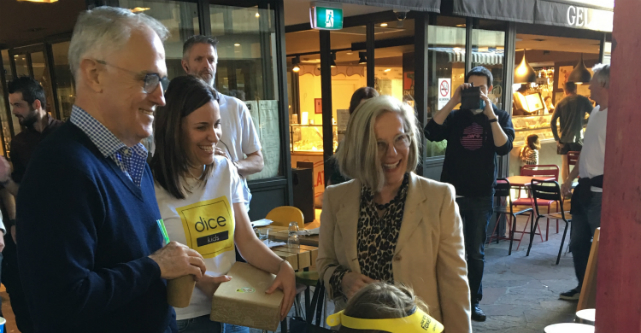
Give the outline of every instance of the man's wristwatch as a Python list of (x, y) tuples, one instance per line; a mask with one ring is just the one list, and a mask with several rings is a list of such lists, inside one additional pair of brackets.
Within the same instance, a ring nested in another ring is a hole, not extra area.
[(494, 119), (489, 119), (490, 124), (491, 123), (496, 122), (499, 120), (496, 118), (492, 118)]

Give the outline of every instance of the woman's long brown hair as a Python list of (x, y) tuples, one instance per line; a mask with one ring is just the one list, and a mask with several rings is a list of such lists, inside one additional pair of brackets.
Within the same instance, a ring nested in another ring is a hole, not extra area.
[[(170, 83), (165, 95), (166, 105), (157, 109), (154, 127), (155, 153), (151, 161), (150, 165), (155, 181), (177, 199), (184, 199), (187, 193), (192, 192), (183, 186), (181, 180), (188, 172), (192, 163), (184, 148), (184, 136), (182, 132), (182, 125), (185, 117), (212, 100), (217, 101), (218, 93), (198, 77), (189, 75), (175, 78)], [(205, 171), (199, 179), (201, 186), (205, 184), (213, 169), (213, 164), (206, 166)]]

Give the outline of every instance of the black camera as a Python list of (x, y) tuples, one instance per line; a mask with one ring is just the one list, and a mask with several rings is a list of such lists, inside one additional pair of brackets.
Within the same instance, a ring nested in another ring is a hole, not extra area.
[(481, 98), (481, 94), (480, 87), (476, 87), (472, 86), (472, 87), (462, 90), (461, 94), (461, 109), (470, 109), (468, 110), (485, 109), (485, 102)]

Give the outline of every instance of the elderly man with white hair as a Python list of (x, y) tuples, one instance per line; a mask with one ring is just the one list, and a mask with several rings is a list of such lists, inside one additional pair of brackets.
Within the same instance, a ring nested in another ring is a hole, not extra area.
[(18, 193), (17, 208), (18, 258), (22, 280), (36, 332), (176, 332), (175, 314), (167, 302), (165, 280), (191, 274), (198, 280), (206, 269), (202, 257), (184, 245), (173, 242), (165, 245), (157, 220), (161, 218), (155, 196), (153, 178), (146, 162), (147, 152), (139, 142), (150, 135), (156, 106), (165, 104), (161, 83), (166, 81), (165, 53), (162, 42), (167, 37), (167, 29), (157, 21), (143, 14), (133, 14), (125, 9), (100, 7), (81, 14), (75, 26), (69, 52), (70, 67), (75, 77), (77, 96), (70, 119), (45, 141), (31, 161)]

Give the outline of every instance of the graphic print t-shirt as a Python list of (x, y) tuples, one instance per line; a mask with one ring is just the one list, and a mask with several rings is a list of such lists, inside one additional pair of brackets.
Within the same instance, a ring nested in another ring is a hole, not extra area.
[[(184, 244), (197, 251), (204, 257), (207, 270), (206, 274), (214, 277), (226, 274), (235, 262), (234, 239), (234, 232), (235, 228), (233, 208), (233, 203), (245, 203), (242, 190), (242, 184), (236, 172), (232, 170), (227, 159), (217, 155), (214, 164), (214, 169), (205, 186), (195, 186), (196, 181), (192, 178), (185, 181), (188, 188), (193, 187), (190, 194), (184, 199), (177, 199), (159, 185), (155, 185), (156, 194), (160, 212), (166, 227), (170, 240)], [(177, 320), (188, 319), (210, 314), (211, 310), (211, 300), (199, 289), (195, 287), (190, 304), (187, 308), (175, 308)]]
[(483, 143), (483, 135), (484, 130), (482, 126), (475, 122), (464, 129), (461, 138), (461, 144), (465, 149), (473, 151), (478, 149), (482, 147)]

